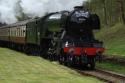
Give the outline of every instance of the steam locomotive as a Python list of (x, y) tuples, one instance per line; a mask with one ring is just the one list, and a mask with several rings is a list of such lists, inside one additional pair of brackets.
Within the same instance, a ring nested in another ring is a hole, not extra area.
[(93, 30), (99, 30), (100, 28), (100, 22), (99, 18), (97, 14), (93, 14), (81, 6), (76, 6), (73, 11), (69, 12), (70, 11), (65, 11), (50, 13), (41, 18), (34, 19), (23, 21), (18, 23), (12, 24), (6, 26), (0, 27), (0, 46), (11, 48), (15, 50), (23, 51), (24, 52), (28, 54), (41, 54), (39, 55), (43, 57), (52, 60), (57, 60), (60, 62), (58, 63), (69, 65), (79, 65), (79, 64), (88, 66), (92, 69), (96, 68), (95, 67), (96, 58), (101, 56), (104, 51), (103, 42), (100, 41), (95, 39), (93, 32)]

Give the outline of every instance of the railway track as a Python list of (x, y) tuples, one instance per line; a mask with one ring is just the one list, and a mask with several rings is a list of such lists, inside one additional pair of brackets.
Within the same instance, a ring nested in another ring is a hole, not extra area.
[(125, 65), (125, 58), (124, 57), (120, 57), (119, 55), (114, 56), (116, 55), (112, 56), (114, 55), (103, 55), (103, 61), (107, 61), (120, 64), (123, 65)]
[(77, 72), (83, 75), (92, 76), (98, 78), (98, 79), (106, 81), (108, 83), (125, 83), (125, 75), (120, 74), (109, 71), (104, 70), (96, 69), (92, 71), (90, 70), (91, 71), (87, 70), (82, 70), (76, 69)]

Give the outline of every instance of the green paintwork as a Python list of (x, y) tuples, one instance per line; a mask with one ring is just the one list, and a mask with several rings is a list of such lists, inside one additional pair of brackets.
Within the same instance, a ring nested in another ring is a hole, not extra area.
[(47, 39), (52, 37), (52, 33), (55, 32), (59, 32), (61, 30), (60, 26), (61, 28), (60, 21), (61, 23), (60, 19), (49, 19), (50, 16), (49, 16), (45, 18), (44, 17), (42, 18), (36, 19), (38, 20), (34, 20), (31, 22), (27, 23), (27, 35), (26, 39), (28, 44), (40, 45), (40, 44), (43, 39)]
[(60, 21), (58, 20), (50, 20), (52, 21), (48, 21), (48, 25), (47, 23), (49, 31), (56, 32), (54, 31), (59, 31), (60, 29)]
[(27, 24), (27, 38), (26, 36), (27, 43), (32, 44), (37, 44), (38, 42), (38, 38), (37, 34), (38, 36), (37, 31), (37, 25), (35, 21), (33, 22), (31, 22)]

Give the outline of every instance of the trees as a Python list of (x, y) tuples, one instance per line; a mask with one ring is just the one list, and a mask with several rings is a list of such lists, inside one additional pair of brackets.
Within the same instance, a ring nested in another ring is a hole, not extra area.
[(125, 0), (90, 0), (90, 1), (86, 3), (86, 5), (88, 8), (94, 12), (95, 12), (100, 16), (102, 24), (102, 26), (105, 25), (111, 26), (117, 23), (118, 22), (123, 22), (125, 25), (125, 5), (124, 7), (125, 3)]
[(124, 24), (125, 24), (125, 20), (124, 7), (124, 1), (122, 0), (118, 0), (119, 5), (120, 5), (121, 17)]

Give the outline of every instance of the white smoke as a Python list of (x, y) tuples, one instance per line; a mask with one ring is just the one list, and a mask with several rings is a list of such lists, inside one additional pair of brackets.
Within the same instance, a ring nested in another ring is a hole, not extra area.
[(0, 22), (5, 23), (13, 23), (17, 21), (17, 18), (16, 17), (18, 13), (17, 13), (15, 9), (17, 5), (16, 5), (18, 1), (19, 0), (13, 0), (13, 3), (12, 0), (0, 0)]
[(0, 22), (4, 23), (8, 23), (9, 24), (14, 23), (18, 21), (17, 17), (20, 17), (22, 13), (22, 12), (30, 17), (41, 17), (45, 15), (46, 13), (55, 12), (63, 10), (69, 10), (73, 9), (74, 6), (78, 5), (82, 5), (83, 1), (87, 1), (85, 0), (0, 0)]

